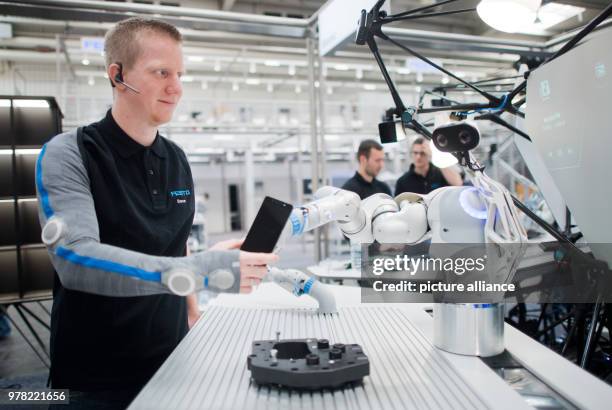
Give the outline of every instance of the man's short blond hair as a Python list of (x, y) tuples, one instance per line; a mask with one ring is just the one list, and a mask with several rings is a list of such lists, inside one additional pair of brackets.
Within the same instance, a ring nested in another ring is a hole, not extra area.
[(124, 68), (131, 68), (140, 55), (140, 50), (139, 39), (141, 35), (149, 33), (165, 34), (178, 42), (182, 42), (182, 37), (177, 28), (170, 24), (160, 20), (137, 17), (133, 17), (119, 22), (106, 33), (104, 46), (106, 67), (114, 63), (121, 63)]

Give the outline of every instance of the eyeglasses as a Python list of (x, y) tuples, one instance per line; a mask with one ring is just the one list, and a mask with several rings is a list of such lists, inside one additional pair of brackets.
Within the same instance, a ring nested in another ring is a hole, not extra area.
[(412, 155), (417, 156), (427, 156), (427, 153), (423, 151), (411, 151)]

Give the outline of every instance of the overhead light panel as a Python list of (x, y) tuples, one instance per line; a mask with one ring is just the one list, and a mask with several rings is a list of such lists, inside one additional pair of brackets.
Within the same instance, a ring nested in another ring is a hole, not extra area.
[(290, 76), (294, 76), (296, 73), (296, 69), (295, 65), (290, 65), (289, 64), (288, 73)]
[(214, 64), (214, 68), (213, 68), (215, 72), (220, 72), (221, 70), (221, 65), (219, 61), (217, 59)]
[(256, 78), (247, 78), (245, 82), (249, 85), (258, 85), (260, 84), (260, 80)]
[(189, 56), (187, 57), (188, 61), (193, 62), (202, 62), (204, 61), (204, 57), (200, 56)]
[(583, 7), (579, 7), (567, 4), (561, 4), (553, 2), (549, 2), (541, 6), (537, 12), (537, 19), (533, 22), (517, 30), (517, 33), (537, 35), (547, 35), (551, 34), (547, 30), (558, 24), (568, 20), (569, 19), (580, 15), (587, 10)]
[(90, 64), (90, 60), (86, 58), (83, 58), (82, 60), (82, 64), (86, 66)]
[(275, 60), (266, 60), (264, 63), (264, 65), (271, 67), (280, 67), (280, 62)]
[[(18, 99), (14, 99), (12, 104), (16, 107), (31, 108), (49, 108), (49, 104), (47, 100), (43, 100), (23, 99), (25, 100)], [(8, 102), (10, 100), (1, 100), (3, 101), (7, 101)], [(10, 106), (10, 101), (9, 104), (4, 106)]]
[(232, 141), (235, 139), (234, 135), (228, 134), (218, 134), (220, 135), (215, 135), (213, 136), (213, 140), (218, 141)]
[(411, 70), (408, 68), (402, 67), (398, 67), (396, 71), (397, 71), (398, 74), (407, 75), (411, 73)]

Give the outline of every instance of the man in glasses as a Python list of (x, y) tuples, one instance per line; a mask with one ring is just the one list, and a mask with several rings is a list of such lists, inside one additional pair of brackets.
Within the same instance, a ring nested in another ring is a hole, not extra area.
[(405, 192), (411, 192), (421, 194), (426, 194), (438, 188), (446, 186), (462, 186), (463, 182), (460, 174), (451, 167), (440, 169), (431, 163), (431, 150), (428, 142), (424, 138), (419, 137), (413, 143), (411, 147), (411, 155), (412, 163), (408, 172), (398, 179), (395, 190), (395, 196)]
[(383, 193), (391, 195), (389, 186), (385, 183), (376, 179), (376, 177), (381, 171), (384, 165), (384, 157), (383, 146), (374, 140), (369, 139), (361, 142), (357, 154), (357, 159), (359, 162), (359, 169), (355, 172), (354, 176), (347, 181), (342, 187), (343, 189), (357, 193), (362, 200), (376, 193)]

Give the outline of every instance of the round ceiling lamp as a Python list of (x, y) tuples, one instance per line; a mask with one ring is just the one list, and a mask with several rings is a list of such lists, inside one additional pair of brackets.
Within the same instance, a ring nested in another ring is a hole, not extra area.
[(477, 7), (477, 12), (480, 18), (488, 25), (497, 30), (509, 33), (513, 33), (524, 27), (534, 23), (542, 0), (482, 0)]

